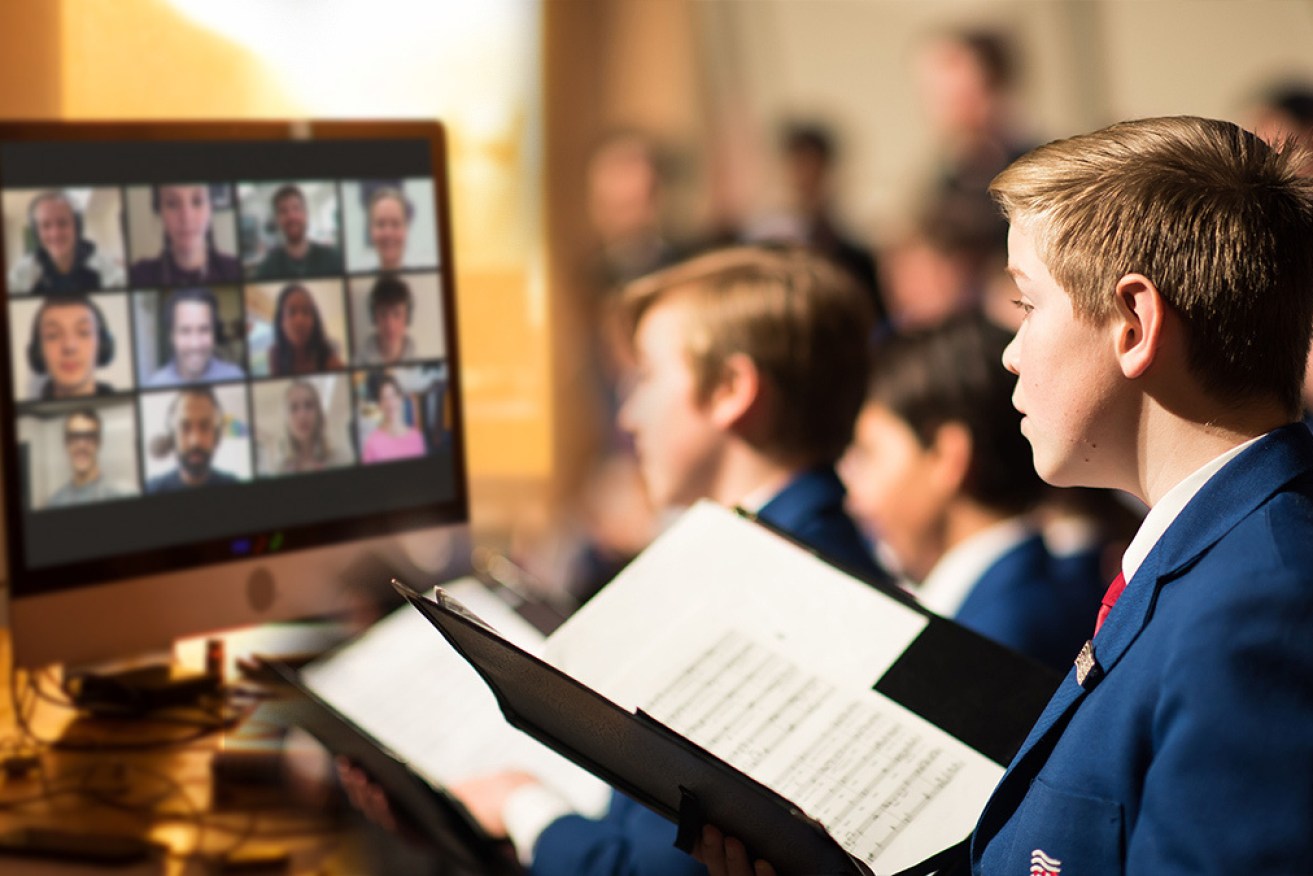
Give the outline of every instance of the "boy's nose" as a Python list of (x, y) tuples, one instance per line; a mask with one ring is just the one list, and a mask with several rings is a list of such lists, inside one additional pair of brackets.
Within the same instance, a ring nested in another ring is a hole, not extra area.
[(1019, 375), (1018, 339), (1020, 331), (1013, 337), (1003, 351), (1002, 360), (1003, 367), (1012, 374)]

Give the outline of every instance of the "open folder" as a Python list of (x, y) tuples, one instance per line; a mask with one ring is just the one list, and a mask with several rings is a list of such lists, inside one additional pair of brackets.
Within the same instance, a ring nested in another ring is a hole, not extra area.
[(989, 794), (1058, 681), (1051, 673), (1026, 659), (835, 568), (781, 535), (709, 502), (694, 507), (548, 639), (542, 658), (515, 645), (440, 587), (432, 597), (397, 587), (487, 682), (508, 722), (679, 825), (680, 846), (689, 847), (705, 822), (718, 825), (785, 874), (896, 873), (960, 841), (969, 833)]

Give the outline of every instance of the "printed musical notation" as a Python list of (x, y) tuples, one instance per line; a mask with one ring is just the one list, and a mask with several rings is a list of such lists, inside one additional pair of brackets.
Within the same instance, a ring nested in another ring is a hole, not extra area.
[[(667, 682), (645, 708), (651, 715), (788, 798), (823, 825), (852, 855), (890, 870), (884, 855), (897, 847), (904, 834), (952, 822), (956, 811), (972, 812), (969, 801), (989, 792), (1002, 770), (928, 722), (874, 692), (843, 691), (740, 630), (730, 629), (706, 647), (695, 649), (686, 663), (671, 667)], [(939, 810), (926, 819), (932, 806)]]

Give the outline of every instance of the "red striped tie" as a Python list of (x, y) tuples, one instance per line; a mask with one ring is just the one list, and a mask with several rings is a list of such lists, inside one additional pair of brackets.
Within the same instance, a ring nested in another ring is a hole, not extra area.
[(1101, 606), (1096, 619), (1095, 631), (1096, 635), (1125, 588), (1126, 582), (1123, 573), (1119, 571), (1116, 577), (1111, 583), (1101, 601)]

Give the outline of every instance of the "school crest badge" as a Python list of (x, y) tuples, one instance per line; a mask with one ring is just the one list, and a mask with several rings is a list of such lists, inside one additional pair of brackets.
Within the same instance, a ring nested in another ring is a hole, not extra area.
[(1030, 872), (1031, 876), (1060, 876), (1061, 870), (1061, 861), (1050, 856), (1040, 849), (1036, 849), (1032, 853)]

